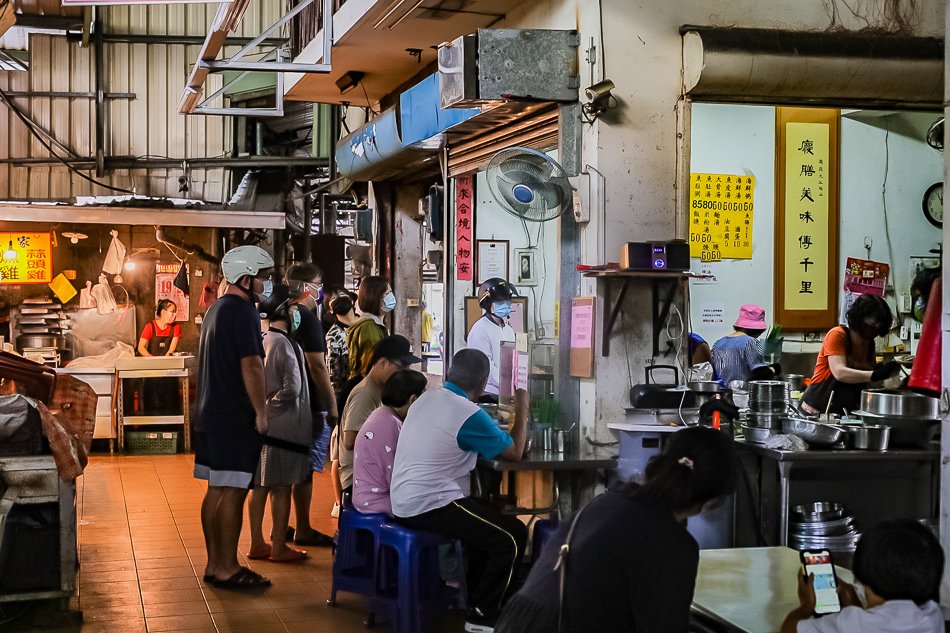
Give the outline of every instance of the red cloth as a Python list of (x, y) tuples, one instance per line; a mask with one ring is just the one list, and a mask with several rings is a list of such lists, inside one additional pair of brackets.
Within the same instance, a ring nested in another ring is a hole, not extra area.
[(929, 298), (916, 356), (908, 383), (910, 388), (930, 396), (939, 397), (941, 388), (942, 354), (942, 335), (940, 325), (942, 309), (942, 293), (941, 280), (937, 279), (933, 282)]
[(179, 338), (181, 337), (181, 326), (178, 322), (169, 325), (162, 329), (158, 327), (155, 321), (152, 321), (143, 328), (140, 338), (145, 340), (149, 340), (157, 333), (158, 336), (169, 336), (171, 331), (171, 336)]

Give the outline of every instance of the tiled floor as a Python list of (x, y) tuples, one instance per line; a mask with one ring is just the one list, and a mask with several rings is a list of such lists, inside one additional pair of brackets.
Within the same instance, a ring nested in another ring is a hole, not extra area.
[[(274, 586), (260, 591), (221, 590), (200, 582), (206, 557), (198, 512), (205, 487), (191, 476), (193, 459), (188, 455), (143, 457), (93, 456), (78, 486), (80, 560), (79, 591), (72, 607), (82, 610), (83, 624), (66, 628), (51, 623), (48, 613), (29, 613), (5, 627), (0, 625), (0, 631), (30, 631), (82, 633), (135, 633), (171, 631), (202, 633), (309, 633), (366, 631), (364, 603), (360, 597), (341, 592), (336, 609), (325, 606), (330, 587), (331, 555), (327, 548), (307, 548), (310, 556), (305, 562), (281, 564), (254, 560), (249, 566), (270, 578)], [(316, 475), (311, 523), (322, 532), (333, 534), (336, 520), (329, 518), (329, 475)], [(452, 615), (435, 629), (438, 633), (462, 630), (462, 620)], [(249, 541), (246, 524), (240, 546), (242, 565)], [(389, 631), (385, 622), (379, 622), (376, 630)]]

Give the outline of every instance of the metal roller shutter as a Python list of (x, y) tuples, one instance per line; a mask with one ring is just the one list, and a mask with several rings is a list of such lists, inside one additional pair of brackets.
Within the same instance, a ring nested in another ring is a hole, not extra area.
[(493, 130), (474, 135), (449, 145), (448, 160), (449, 177), (452, 177), (483, 168), (495, 153), (507, 147), (518, 146), (539, 149), (547, 149), (558, 146), (558, 109), (553, 104), (550, 109), (546, 109), (527, 116)]

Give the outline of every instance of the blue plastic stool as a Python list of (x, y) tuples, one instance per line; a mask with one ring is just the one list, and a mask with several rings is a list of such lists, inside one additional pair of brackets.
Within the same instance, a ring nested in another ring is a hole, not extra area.
[(544, 547), (554, 536), (559, 526), (558, 520), (539, 520), (535, 523), (533, 532), (531, 559), (533, 564), (539, 558)]
[(375, 583), (378, 537), (381, 526), (390, 517), (384, 513), (361, 513), (354, 509), (346, 495), (341, 507), (338, 525), (338, 532), (332, 571), (331, 593), (327, 605), (336, 606), (336, 595), (338, 591), (345, 591), (366, 596), (373, 596)]
[[(416, 530), (390, 523), (385, 523), (380, 527), (377, 551), (377, 570), (375, 591), (369, 602), (369, 610), (373, 613), (385, 614), (392, 620), (394, 633), (415, 633), (426, 630), (425, 623), (432, 614), (456, 604), (460, 596), (444, 584), (440, 575), (439, 560), (439, 547), (446, 544), (457, 548), (455, 540), (439, 534)], [(461, 586), (464, 594), (465, 583), (463, 579)], [(464, 566), (460, 570), (464, 580)]]

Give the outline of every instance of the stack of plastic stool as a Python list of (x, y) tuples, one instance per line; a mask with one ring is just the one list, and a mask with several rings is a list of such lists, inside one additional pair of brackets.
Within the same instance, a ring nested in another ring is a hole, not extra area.
[(425, 624), (431, 616), (450, 607), (456, 603), (457, 596), (443, 582), (439, 572), (439, 547), (443, 545), (456, 546), (452, 539), (435, 533), (416, 530), (386, 522), (380, 529), (377, 551), (377, 575), (375, 591), (369, 601), (371, 613), (385, 614), (392, 620), (394, 633), (414, 633), (427, 630)]
[(538, 520), (534, 526), (532, 541), (531, 561), (534, 562), (539, 558), (544, 546), (555, 535), (560, 523), (556, 520)]
[(332, 584), (328, 605), (335, 606), (337, 591), (345, 591), (371, 597), (374, 592), (378, 541), (380, 528), (389, 517), (386, 513), (360, 513), (345, 499), (341, 509), (338, 525), (338, 535), (332, 571)]

